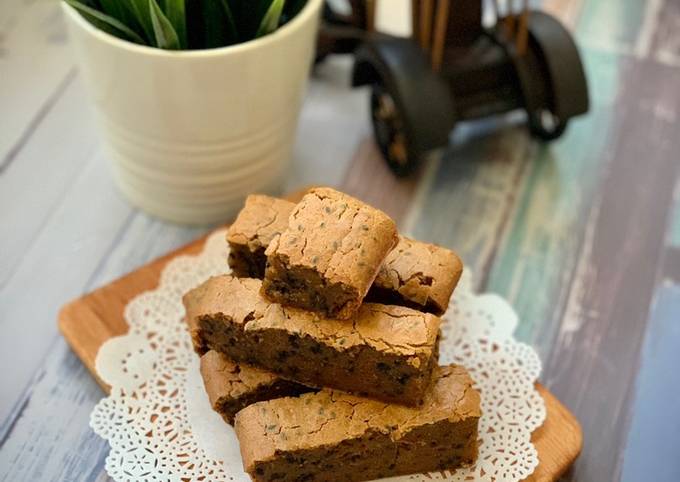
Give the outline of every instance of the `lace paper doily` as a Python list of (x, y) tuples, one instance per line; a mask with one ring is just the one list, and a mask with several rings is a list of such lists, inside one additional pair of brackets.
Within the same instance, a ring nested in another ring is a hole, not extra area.
[[(232, 429), (211, 409), (199, 372), (199, 364), (183, 322), (184, 310), (181, 300), (183, 294), (209, 277), (228, 271), (225, 231), (218, 231), (209, 237), (203, 252), (196, 256), (181, 256), (168, 263), (163, 272), (157, 289), (139, 295), (126, 306), (125, 317), (130, 328), (128, 334), (108, 340), (100, 349), (96, 359), (97, 374), (112, 387), (110, 395), (99, 402), (91, 415), (90, 424), (94, 431), (109, 442), (111, 450), (106, 460), (106, 471), (115, 481), (249, 481), (243, 470), (237, 440)], [(491, 294), (478, 295), (471, 292), (471, 276), (466, 271), (457, 287), (443, 326), (440, 364), (459, 363), (468, 368), (482, 395), (482, 417), (480, 421), (480, 454), (475, 466), (458, 471), (398, 477), (389, 480), (518, 481), (530, 475), (538, 464), (537, 452), (530, 440), (532, 431), (541, 425), (545, 417), (544, 401), (533, 387), (541, 368), (538, 356), (532, 348), (515, 340), (513, 335), (518, 319), (512, 307), (501, 297)]]

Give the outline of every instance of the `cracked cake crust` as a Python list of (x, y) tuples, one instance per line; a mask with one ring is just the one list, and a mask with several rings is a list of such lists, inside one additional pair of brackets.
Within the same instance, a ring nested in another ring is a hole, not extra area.
[(200, 370), (210, 403), (214, 410), (220, 414), (227, 423), (232, 424), (236, 413), (245, 407), (254, 403), (281, 397), (293, 396), (312, 391), (313, 389), (284, 379), (270, 372), (245, 364), (235, 363), (216, 351), (210, 350), (200, 358)]
[(221, 352), (234, 361), (249, 363), (276, 373), (285, 378), (314, 387), (330, 387), (392, 402), (413, 405), (419, 404), (431, 380), (431, 373), (437, 358), (440, 318), (404, 307), (365, 303), (351, 322), (324, 318), (313, 313), (268, 302), (259, 295), (260, 280), (223, 275), (211, 279), (185, 295), (184, 300), (189, 326), (195, 343), (204, 350), (211, 349)]
[(283, 398), (254, 404), (237, 413), (235, 425), (245, 469), (254, 481), (278, 481), (321, 480), (330, 482), (367, 480), (390, 476), (455, 468), (474, 461), (477, 454), (477, 428), (480, 415), (480, 397), (465, 369), (455, 365), (435, 369), (433, 385), (426, 396), (422, 407), (413, 408), (383, 403), (329, 390), (293, 398)]
[(463, 268), (462, 260), (452, 251), (432, 244), (417, 241), (401, 236), (398, 245), (389, 253), (380, 270), (367, 297), (368, 300), (387, 304), (393, 303), (421, 309), (439, 315), (446, 311), (451, 295), (461, 276)]
[(349, 319), (355, 314), (374, 280), (383, 261), (398, 242), (395, 222), (385, 214), (347, 195), (329, 188), (316, 188), (307, 193), (289, 216), (287, 228), (269, 244), (265, 252), (267, 260), (262, 293), (272, 301), (313, 311), (338, 319)]
[(230, 248), (228, 262), (231, 269), (236, 276), (262, 278), (266, 261), (265, 251), (273, 239), (285, 229), (288, 223), (288, 218), (294, 206), (291, 202), (264, 195), (254, 194), (247, 197), (243, 208), (232, 225), (228, 229), (227, 238)]
[[(440, 316), (446, 311), (451, 296), (461, 276), (463, 265), (459, 257), (452, 251), (437, 245), (421, 242), (400, 236), (397, 246), (387, 255), (365, 299), (369, 301), (385, 304), (395, 304), (429, 312)], [(275, 235), (284, 231), (288, 226), (288, 219), (296, 205), (292, 202), (263, 195), (253, 195), (248, 198), (235, 223), (230, 227), (228, 239), (231, 248), (229, 262), (233, 275), (262, 278), (264, 274), (266, 262), (265, 250)], [(266, 226), (266, 234), (262, 232), (261, 226)], [(279, 214), (273, 216), (273, 211)]]

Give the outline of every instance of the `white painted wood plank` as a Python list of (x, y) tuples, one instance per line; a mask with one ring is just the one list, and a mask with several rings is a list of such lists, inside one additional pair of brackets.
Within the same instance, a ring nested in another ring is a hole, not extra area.
[(142, 212), (137, 211), (117, 243), (102, 261), (85, 286), (82, 292), (88, 292), (113, 280), (144, 264), (168, 253), (198, 238), (212, 229), (207, 227), (203, 228), (189, 228), (165, 222), (152, 217)]
[(58, 96), (64, 82), (74, 72), (74, 63), (70, 47), (66, 40), (65, 27), (61, 13), (60, 1), (17, 2), (10, 0), (2, 9), (2, 30), (0, 30), (0, 104), (2, 111), (0, 118), (0, 171), (13, 161), (18, 149), (30, 138), (31, 132), (46, 114)]
[(62, 339), (55, 339), (52, 350), (44, 362), (43, 367), (36, 375), (33, 386), (23, 398), (21, 416), (16, 418), (14, 425), (3, 427), (6, 437), (0, 439), (0, 479), (13, 482), (26, 481), (67, 481), (71, 482), (93, 480), (103, 471), (103, 463), (109, 449), (107, 443), (92, 432), (88, 425), (90, 413), (94, 405), (104, 394)]
[[(103, 394), (87, 371), (58, 335), (54, 335), (49, 353), (29, 386), (15, 406), (15, 411), (0, 428), (0, 452), (0, 467), (7, 467), (6, 480), (44, 480), (49, 481), (108, 480), (103, 471), (103, 461), (108, 452), (108, 444), (89, 430), (89, 413)], [(162, 222), (137, 211), (133, 216), (120, 240), (89, 278), (83, 291), (88, 291), (126, 273), (132, 267), (141, 265), (200, 236), (208, 228), (186, 228)], [(59, 417), (49, 416), (59, 413)]]
[(11, 226), (11, 235), (0, 236), (0, 288), (4, 285), (18, 265), (36, 236), (69, 188), (70, 184), (94, 153), (98, 140), (87, 106), (82, 94), (80, 81), (76, 79), (66, 89), (61, 97), (36, 129), (30, 140), (18, 153), (12, 164), (0, 173), (0, 226)]
[(116, 244), (120, 235), (132, 219), (133, 210), (116, 192), (100, 152), (84, 168), (26, 253), (21, 263), (0, 291), (0, 331), (4, 334), (0, 339), (0, 366), (15, 367), (3, 375), (3, 389), (0, 393), (0, 420), (4, 420), (13, 404), (39, 366), (57, 330), (55, 321), (59, 307), (66, 301), (79, 295), (104, 257)]
[(364, 89), (355, 90), (350, 87), (350, 79), (353, 57), (349, 56), (332, 56), (316, 67), (301, 114), (291, 168), (286, 185), (288, 191), (310, 184), (338, 185), (342, 182), (346, 170), (356, 151), (361, 140), (372, 134), (369, 116), (368, 91)]

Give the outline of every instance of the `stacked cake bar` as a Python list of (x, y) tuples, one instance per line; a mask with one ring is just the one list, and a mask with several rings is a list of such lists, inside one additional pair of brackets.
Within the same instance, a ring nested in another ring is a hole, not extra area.
[(201, 372), (212, 407), (228, 422), (234, 424), (246, 470), (254, 481), (358, 481), (403, 474), (449, 469), (472, 462), (476, 456), (480, 397), (464, 367), (437, 365), (441, 318), (463, 269), (459, 258), (447, 249), (397, 236), (395, 224), (386, 214), (336, 190), (321, 188), (311, 190), (298, 204), (260, 195), (252, 195), (228, 232), (230, 274), (212, 278), (184, 296), (188, 325), (196, 351), (201, 355)]

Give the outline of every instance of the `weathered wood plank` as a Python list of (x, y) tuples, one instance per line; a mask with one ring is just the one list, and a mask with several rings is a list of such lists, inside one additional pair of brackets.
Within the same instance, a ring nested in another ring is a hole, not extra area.
[(605, 175), (587, 221), (589, 227), (580, 258), (581, 269), (577, 271), (555, 346), (547, 363), (547, 383), (576, 413), (584, 427), (586, 447), (575, 468), (574, 478), (598, 480), (619, 479), (622, 459), (619, 455), (625, 445), (631, 411), (632, 381), (637, 373), (640, 348), (655, 284), (660, 267), (666, 227), (672, 203), (672, 193), (678, 174), (677, 153), (680, 147), (676, 124), (656, 107), (661, 105), (675, 113), (680, 110), (680, 99), (677, 94), (680, 71), (648, 61), (640, 62), (632, 60), (625, 62), (613, 120), (613, 134), (609, 146)]
[(667, 236), (667, 244), (668, 246), (680, 249), (680, 179), (676, 184), (674, 191), (674, 204)]
[(636, 43), (640, 38), (640, 30), (644, 24), (645, 10), (651, 2), (641, 2), (637, 0), (585, 0), (576, 27), (577, 36), (580, 44), (589, 48), (607, 52), (632, 55), (636, 50)]
[(0, 339), (0, 363), (4, 366), (13, 366), (13, 370), (6, 372), (3, 378), (3, 389), (0, 393), (0, 420), (4, 420), (14, 402), (40, 364), (56, 334), (55, 315), (64, 300), (82, 293), (93, 273), (119, 241), (133, 217), (133, 210), (116, 192), (106, 166), (104, 155), (93, 156), (72, 183), (64, 185), (65, 197), (55, 201), (56, 208), (29, 245), (21, 262), (0, 290), (1, 310), (0, 325), (3, 335)]
[(680, 365), (680, 321), (680, 285), (665, 281), (656, 290), (643, 345), (640, 369), (635, 385), (634, 399), (632, 406), (629, 436), (624, 451), (621, 456), (623, 462), (621, 482), (635, 482), (645, 480), (653, 480), (657, 482), (677, 482), (680, 478), (680, 460), (677, 456), (680, 445), (680, 419), (677, 415), (677, 406), (680, 399), (680, 379), (677, 375), (677, 369)]
[(669, 65), (680, 66), (680, 2), (669, 0), (665, 0), (662, 5), (659, 12), (659, 21), (652, 44), (651, 50), (655, 60)]
[[(108, 443), (91, 433), (88, 424), (90, 410), (103, 394), (82, 364), (58, 336), (52, 346), (38, 373), (15, 407), (16, 411), (0, 427), (0, 467), (5, 457), (13, 463), (7, 464), (9, 480), (90, 480), (103, 469), (103, 460), (108, 452)], [(206, 229), (187, 229), (162, 222), (136, 212), (120, 240), (92, 273), (82, 291), (88, 291), (99, 285), (123, 274), (132, 266), (140, 265), (199, 236)], [(54, 470), (46, 471), (41, 460), (48, 452)], [(63, 432), (70, 443), (55, 444), (54, 440)], [(48, 415), (59, 412), (60, 418), (56, 421)], [(74, 447), (80, 446), (80, 450), (74, 453)]]
[(99, 141), (82, 94), (82, 84), (77, 79), (67, 87), (63, 94), (33, 133), (30, 142), (17, 153), (15, 161), (0, 174), (0, 206), (6, 207), (0, 211), (0, 225), (12, 227), (12, 235), (0, 237), (0, 287), (5, 285), (42, 228), (56, 207), (71, 183), (91, 160)]
[(4, 113), (0, 117), (0, 172), (13, 162), (17, 155), (61, 94), (67, 84), (73, 80), (74, 63), (70, 46), (66, 42), (66, 30), (62, 19), (60, 2), (41, 2), (21, 1), (4, 3), (0, 35), (0, 101)]
[(523, 182), (524, 173), (532, 154), (532, 146), (524, 128), (511, 128), (491, 133), (484, 137), (464, 137), (448, 149), (432, 174), (424, 181), (430, 184), (422, 188), (424, 195), (411, 206), (404, 229), (416, 238), (437, 243), (455, 249), (475, 275), (476, 284), (482, 286), (490, 263), (495, 256), (498, 236), (503, 229), (514, 207), (518, 185)]
[(133, 268), (144, 264), (200, 237), (212, 229), (211, 227), (185, 227), (162, 221), (152, 217), (140, 211), (136, 211), (124, 233), (121, 233), (120, 240), (112, 248), (90, 276), (87, 284), (82, 291), (87, 292), (107, 283), (121, 276)]
[(102, 391), (62, 339), (55, 337), (52, 347), (40, 370), (36, 374), (31, 387), (22, 399), (21, 408), (9, 424), (2, 424), (0, 434), (5, 434), (0, 439), (0, 476), (7, 481), (79, 481), (94, 480), (103, 470), (104, 460), (109, 450), (108, 443), (96, 435), (89, 427), (89, 415), (94, 405), (102, 396)]
[(619, 61), (615, 55), (583, 49), (583, 53), (590, 78), (598, 79), (597, 83), (591, 83), (591, 111), (586, 117), (574, 120), (565, 135), (557, 141), (539, 148), (529, 164), (524, 182), (516, 194), (517, 204), (507, 228), (502, 236), (496, 259), (490, 271), (487, 288), (508, 298), (518, 312), (521, 321), (518, 331), (518, 337), (535, 345), (542, 359), (547, 359), (555, 338), (564, 305), (569, 292), (569, 283), (575, 268), (586, 227), (585, 220), (607, 158), (607, 144), (610, 138), (611, 122), (620, 68)]
[(377, 146), (372, 138), (365, 138), (361, 143), (347, 171), (345, 178), (340, 186), (342, 190), (359, 198), (383, 210), (400, 224), (407, 211), (415, 192), (422, 174), (422, 169), (408, 178), (398, 178), (392, 174)]
[(586, 0), (545, 0), (539, 3), (541, 9), (557, 18), (571, 31), (573, 31), (581, 14), (582, 14), (583, 6)]
[(291, 168), (288, 174), (285, 191), (289, 192), (308, 185), (323, 185), (340, 186), (359, 143), (371, 132), (368, 114), (368, 97), (365, 89), (355, 90), (350, 88), (350, 74), (353, 60), (348, 56), (338, 56), (329, 58), (315, 68), (313, 80), (310, 85), (301, 114)]

